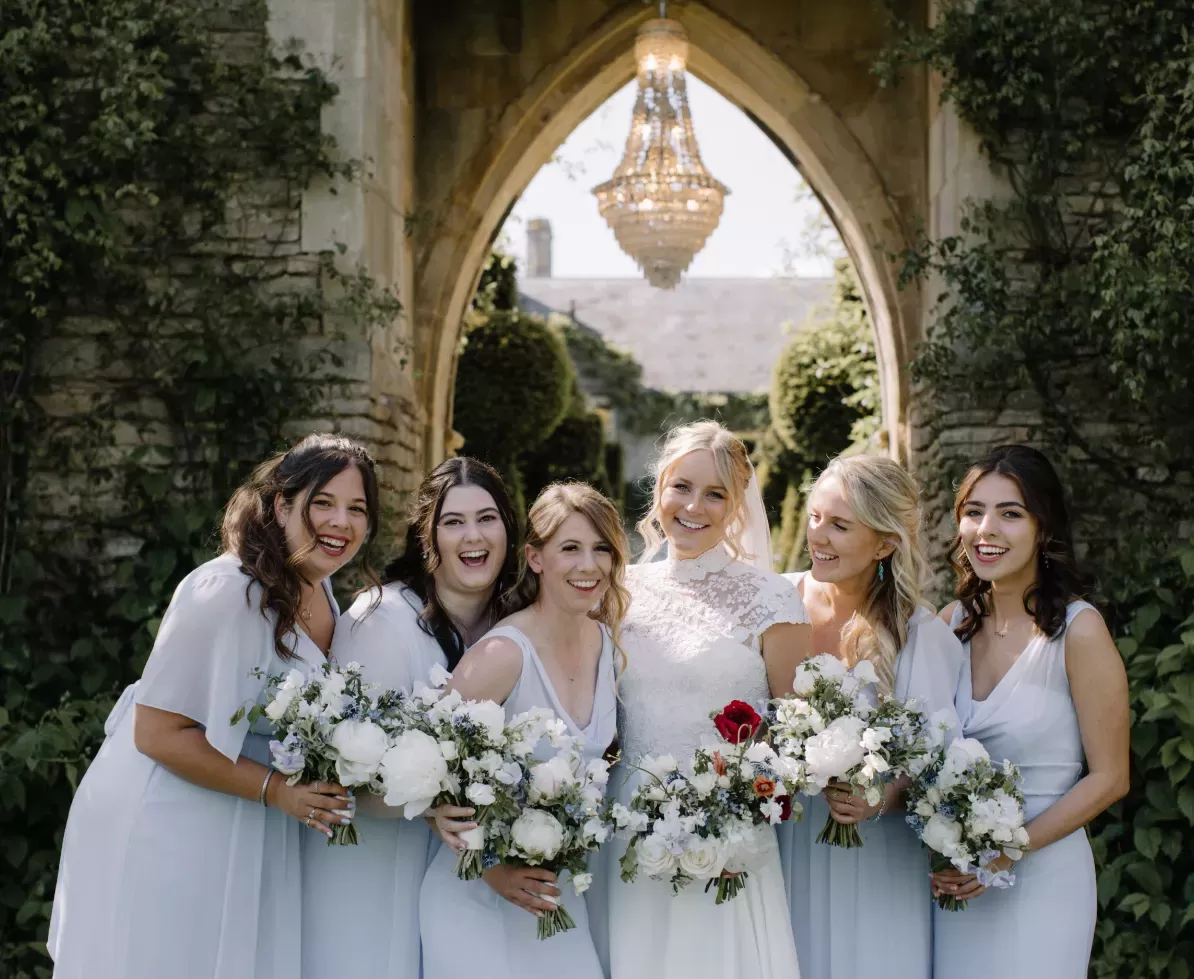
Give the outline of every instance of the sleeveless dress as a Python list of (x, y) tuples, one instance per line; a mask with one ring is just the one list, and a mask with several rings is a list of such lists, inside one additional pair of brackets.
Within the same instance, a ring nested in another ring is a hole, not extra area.
[[(371, 979), (417, 979), (420, 975), (419, 890), (438, 839), (422, 817), (407, 821), (397, 809), (387, 812), (381, 800), (357, 794), (357, 823), (361, 838), (356, 846), (329, 846), (316, 833), (303, 837), (302, 976), (306, 979), (327, 979), (344, 971), (345, 955), (350, 955), (354, 970)], [(382, 688), (410, 691), (416, 681), (427, 683), (433, 665), (446, 666), (446, 657), (436, 640), (421, 629), (418, 618), (424, 604), (415, 594), (399, 584), (384, 585), (378, 606), (369, 611), (378, 594), (375, 590), (360, 596), (338, 622), (331, 652), (338, 665), (359, 662), (365, 682), (378, 682)]]
[[(571, 914), (577, 927), (542, 940), (537, 937), (535, 916), (498, 895), (484, 880), (462, 881), (454, 873), (456, 855), (446, 846), (440, 847), (424, 879), (419, 902), (425, 979), (459, 979), (462, 975), (496, 979), (601, 979), (602, 971), (591, 937), (584, 898), (576, 895), (567, 873), (560, 875), (560, 902)], [(601, 757), (616, 735), (616, 703), (613, 643), (604, 626), (591, 719), (583, 729), (564, 710), (531, 641), (517, 627), (505, 626), (491, 630), (485, 638), (500, 636), (513, 640), (522, 652), (522, 673), (504, 704), (507, 719), (535, 707), (550, 708), (579, 741), (585, 763)], [(542, 761), (556, 752), (544, 741), (535, 754)]]
[[(965, 975), (969, 979), (1086, 979), (1096, 920), (1096, 880), (1092, 853), (1084, 827), (1038, 851), (1030, 850), (1016, 865), (1014, 887), (989, 890), (970, 901), (964, 912), (934, 911), (934, 966), (937, 976)], [(1065, 631), (1055, 639), (1036, 635), (985, 701), (974, 700), (968, 642), (957, 700), (964, 736), (980, 740), (996, 764), (1007, 757), (1021, 769), (1028, 821), (1062, 798), (1082, 778), (1085, 762), (1077, 716), (1070, 693), (1065, 658)], [(1066, 630), (1079, 613), (1094, 606), (1077, 600), (1067, 607)], [(961, 621), (960, 606), (951, 625)]]
[(199, 567), (178, 584), (140, 681), (125, 690), (105, 724), (106, 739), (79, 786), (67, 821), (48, 943), (57, 979), (291, 979), (299, 973), (301, 912), (300, 838), (313, 832), (280, 811), (195, 785), (177, 776), (137, 750), (133, 740), (134, 703), (182, 714), (200, 723), (211, 746), (233, 762), (242, 755), (270, 765), (268, 721), (229, 723), (232, 714), (245, 703), (265, 703), (264, 682), (249, 673), (256, 668), (275, 674), (322, 665), (324, 654), (301, 629), (292, 639), (296, 659), (283, 663), (274, 648), (273, 615), (260, 613), (260, 587), (240, 569), (240, 559), (228, 553)]
[[(815, 842), (830, 812), (823, 796), (803, 797), (804, 819), (785, 823), (777, 829), (794, 934), (799, 956), (802, 979), (850, 979), (878, 975), (890, 979), (929, 979), (932, 975), (932, 912), (928, 852), (905, 821), (902, 809), (856, 825), (865, 845), (851, 850)], [(920, 608), (911, 619), (907, 643), (897, 656), (894, 694), (899, 698), (914, 697), (925, 714), (953, 707), (963, 661), (962, 646), (949, 627), (928, 608)], [(797, 586), (807, 572), (784, 575)]]
[[(721, 544), (693, 560), (668, 559), (632, 567), (627, 580), (633, 601), (622, 634), (628, 665), (619, 682), (623, 759), (636, 764), (644, 755), (670, 753), (681, 760), (715, 732), (709, 716), (734, 698), (759, 706), (771, 695), (758, 639), (772, 624), (808, 621), (798, 592), (777, 573), (760, 570), (733, 558)], [(799, 973), (774, 829), (760, 825), (758, 857), (741, 894), (718, 907), (699, 884), (673, 894), (670, 884), (641, 875), (631, 884), (620, 880), (618, 863), (626, 844), (618, 838), (604, 848), (608, 898), (608, 942), (602, 942), (612, 979), (797, 979)], [(639, 774), (622, 763), (610, 786), (625, 805), (638, 782)]]

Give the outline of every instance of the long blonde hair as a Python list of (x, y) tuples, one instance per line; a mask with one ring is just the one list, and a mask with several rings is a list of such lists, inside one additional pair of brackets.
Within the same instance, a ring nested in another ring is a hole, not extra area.
[(907, 471), (888, 457), (871, 455), (835, 457), (817, 479), (817, 485), (830, 478), (837, 479), (843, 497), (860, 521), (895, 547), (891, 555), (881, 561), (886, 573), (873, 579), (862, 604), (841, 631), (841, 651), (848, 664), (867, 658), (873, 662), (883, 687), (890, 691), (895, 683), (895, 659), (908, 640), (910, 619), (925, 602), (924, 596), (930, 584), (930, 568), (921, 534), (922, 517), (917, 484)]
[[(538, 496), (529, 511), (525, 540), (526, 547), (541, 551), (558, 531), (570, 515), (579, 514), (586, 518), (600, 537), (611, 547), (612, 564), (609, 585), (599, 605), (589, 613), (590, 617), (606, 625), (610, 633), (622, 672), (628, 663), (621, 641), (621, 627), (630, 605), (630, 595), (625, 583), (626, 568), (629, 562), (629, 543), (617, 509), (606, 497), (588, 485), (577, 482), (549, 484)], [(520, 609), (534, 604), (539, 595), (539, 578), (528, 565), (524, 557), (519, 578), (512, 590), (512, 607)]]
[(662, 524), (661, 496), (671, 470), (680, 459), (695, 451), (708, 450), (712, 455), (715, 468), (727, 491), (729, 516), (726, 523), (724, 541), (734, 558), (754, 557), (743, 553), (741, 539), (747, 520), (746, 491), (750, 481), (752, 470), (745, 444), (717, 421), (703, 420), (672, 429), (667, 435), (649, 471), (653, 481), (652, 506), (636, 526), (646, 545), (641, 561), (649, 561), (664, 545), (666, 538)]

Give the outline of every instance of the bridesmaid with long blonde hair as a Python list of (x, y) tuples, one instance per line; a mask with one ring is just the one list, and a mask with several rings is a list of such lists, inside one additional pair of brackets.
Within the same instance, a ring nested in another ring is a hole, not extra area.
[[(861, 455), (834, 459), (815, 482), (807, 505), (807, 543), (813, 569), (788, 576), (800, 593), (812, 625), (814, 652), (835, 654), (848, 665), (869, 659), (880, 679), (879, 691), (915, 698), (926, 713), (951, 709), (962, 665), (961, 645), (924, 598), (929, 582), (929, 567), (921, 534), (921, 514), (916, 483), (902, 467), (887, 457)], [(927, 857), (913, 831), (905, 824), (900, 784), (892, 782), (878, 805), (870, 805), (846, 786), (833, 784), (807, 801), (803, 820), (780, 827), (780, 844), (802, 979), (853, 979), (880, 974), (889, 979), (929, 979), (932, 967), (931, 909), (926, 881)], [(864, 845), (853, 850), (816, 842), (827, 817), (857, 827)]]

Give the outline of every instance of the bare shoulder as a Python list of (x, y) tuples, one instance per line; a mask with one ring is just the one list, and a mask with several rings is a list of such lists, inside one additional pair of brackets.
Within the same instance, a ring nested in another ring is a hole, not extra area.
[(939, 612), (937, 617), (948, 625), (951, 622), (955, 612), (961, 604), (959, 600), (950, 603)]
[(522, 654), (518, 645), (513, 639), (503, 636), (488, 636), (483, 638), (466, 652), (453, 672), (450, 686), (467, 699), (489, 699), (503, 703), (514, 688), (521, 674), (522, 666)]
[(508, 636), (496, 636), (490, 635), (483, 638), (467, 650), (461, 661), (461, 666), (476, 664), (477, 668), (494, 668), (514, 662), (521, 663), (521, 650), (516, 641)]
[[(1091, 607), (1080, 611), (1068, 625), (1064, 641), (1068, 665), (1071, 661), (1086, 664), (1093, 662), (1108, 662), (1121, 663), (1121, 658), (1106, 624), (1098, 611)], [(1073, 661), (1074, 656), (1080, 657), (1078, 661)]]

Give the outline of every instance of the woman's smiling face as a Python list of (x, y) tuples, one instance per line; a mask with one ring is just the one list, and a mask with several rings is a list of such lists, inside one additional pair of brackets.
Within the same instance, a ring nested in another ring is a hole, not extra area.
[(669, 543), (670, 552), (678, 557), (692, 558), (706, 552), (724, 538), (730, 508), (728, 491), (717, 470), (712, 451), (702, 449), (688, 453), (676, 461), (665, 474), (665, 480), (660, 497), (661, 524)]

